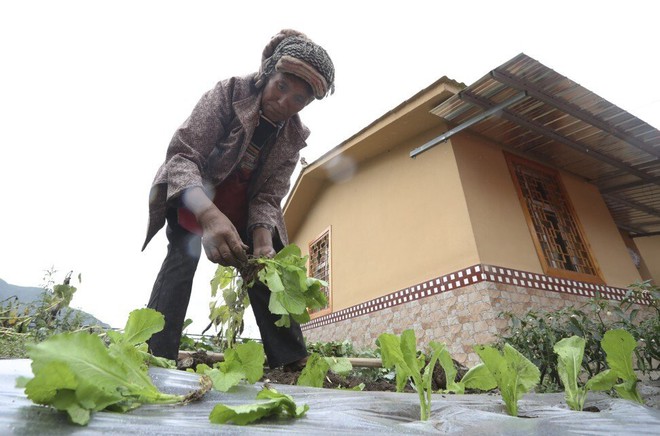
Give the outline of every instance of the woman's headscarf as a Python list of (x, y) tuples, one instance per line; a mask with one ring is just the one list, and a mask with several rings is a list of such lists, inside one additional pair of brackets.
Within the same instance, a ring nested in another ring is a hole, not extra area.
[(334, 92), (334, 79), (335, 74), (333, 62), (325, 50), (302, 33), (291, 29), (284, 29), (272, 38), (268, 45), (263, 49), (261, 66), (256, 78), (256, 86), (260, 88), (264, 86), (270, 76), (275, 72), (289, 73), (297, 76), (309, 83), (317, 99), (321, 99)]

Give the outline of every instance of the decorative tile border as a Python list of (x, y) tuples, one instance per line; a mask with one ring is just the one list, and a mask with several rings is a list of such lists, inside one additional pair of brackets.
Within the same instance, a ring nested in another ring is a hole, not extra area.
[(301, 326), (303, 330), (311, 329), (336, 322), (345, 320), (406, 303), (415, 300), (480, 282), (484, 280), (483, 268), (480, 264), (448, 274), (383, 296), (327, 315), (316, 318)]
[(625, 296), (627, 290), (623, 289), (560, 278), (496, 266), (479, 264), (433, 279), (339, 311), (315, 318), (301, 326), (303, 330), (307, 330), (357, 317), (431, 296), (481, 282), (486, 281), (501, 283), (508, 285), (524, 287), (588, 297), (594, 297), (598, 291), (604, 298), (621, 301)]
[(485, 280), (493, 282), (497, 282), (511, 285), (565, 293), (575, 295), (590, 297), (596, 296), (596, 292), (600, 293), (603, 297), (612, 300), (623, 300), (627, 292), (626, 289), (612, 287), (567, 279), (553, 277), (545, 275), (489, 265), (483, 265), (484, 268)]

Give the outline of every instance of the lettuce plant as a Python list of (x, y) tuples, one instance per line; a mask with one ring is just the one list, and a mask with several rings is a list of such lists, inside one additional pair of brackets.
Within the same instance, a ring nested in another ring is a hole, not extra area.
[(493, 389), (498, 385), (488, 369), (483, 363), (477, 365), (468, 370), (460, 381), (456, 381), (457, 370), (454, 366), (453, 361), (449, 352), (445, 347), (445, 344), (442, 344), (442, 348), (439, 354), (439, 362), (445, 372), (446, 386), (445, 392), (453, 392), (457, 394), (463, 394), (466, 389), (477, 389), (485, 391)]
[(540, 371), (534, 364), (509, 344), (505, 344), (502, 353), (497, 349), (491, 346), (481, 345), (474, 347), (475, 352), (479, 355), (484, 364), (492, 375), (496, 383), (505, 402), (507, 413), (512, 416), (518, 416), (518, 401), (522, 394), (527, 393), (539, 383), (540, 379)]
[[(606, 354), (606, 361), (610, 368), (601, 372), (588, 380), (584, 386), (579, 386), (578, 381), (584, 352), (585, 342), (583, 338), (575, 336), (563, 339), (553, 346), (558, 358), (558, 369), (565, 391), (565, 397), (570, 409), (582, 411), (588, 390), (609, 390), (613, 387), (621, 398), (632, 400), (644, 404), (636, 387), (637, 377), (632, 368), (632, 358), (636, 343), (631, 334), (624, 329), (608, 330), (601, 341), (601, 345)], [(618, 379), (622, 379), (621, 383), (617, 384)]]
[(300, 324), (307, 323), (310, 319), (307, 309), (322, 309), (327, 303), (327, 299), (321, 288), (329, 284), (312, 277), (307, 277), (307, 256), (302, 257), (300, 248), (293, 244), (290, 244), (277, 253), (272, 259), (264, 258), (255, 259), (259, 265), (258, 276), (259, 280), (266, 284), (271, 292), (269, 303), (269, 309), (271, 313), (282, 316), (275, 324), (280, 327), (289, 327), (291, 318)]
[(589, 379), (584, 386), (580, 386), (578, 382), (584, 355), (585, 341), (582, 337), (575, 336), (561, 340), (554, 345), (554, 351), (558, 357), (558, 372), (565, 391), (565, 398), (568, 405), (572, 410), (582, 411), (588, 390), (610, 390), (616, 382), (617, 378), (616, 373), (610, 370), (606, 370)]
[(606, 360), (611, 370), (622, 382), (614, 385), (614, 389), (621, 398), (628, 399), (642, 404), (644, 403), (637, 389), (637, 377), (633, 369), (632, 357), (634, 349), (637, 345), (632, 335), (625, 330), (622, 329), (608, 330), (602, 338), (601, 345), (606, 353)]
[(347, 375), (353, 368), (349, 359), (344, 357), (323, 357), (316, 353), (312, 353), (309, 357), (305, 366), (297, 380), (296, 384), (300, 386), (323, 387), (324, 380), (329, 370), (340, 375)]
[(160, 331), (164, 324), (163, 315), (151, 309), (142, 309), (131, 312), (123, 333), (115, 332), (110, 334), (111, 342), (107, 348), (100, 336), (82, 331), (52, 335), (48, 340), (29, 347), (28, 352), (32, 362), (33, 379), (19, 378), (17, 385), (24, 388), (27, 397), (37, 404), (46, 405), (67, 413), (72, 422), (81, 425), (86, 425), (91, 417), (91, 412), (102, 410), (125, 412), (146, 403), (153, 404), (170, 404), (187, 402), (204, 394), (211, 387), (206, 378), (202, 377), (203, 386), (201, 391), (192, 393), (186, 396), (161, 393), (153, 384), (148, 374), (147, 361), (144, 342), (155, 332)]
[(197, 365), (196, 372), (207, 375), (212, 381), (214, 389), (222, 392), (226, 392), (244, 380), (251, 384), (255, 383), (262, 378), (265, 359), (265, 355), (263, 345), (259, 343), (251, 341), (242, 344), (238, 344), (231, 348), (226, 349), (224, 355), (224, 361), (216, 363), (212, 368), (204, 364)]
[(445, 344), (441, 344), (443, 345), (441, 352), (439, 353), (438, 360), (445, 373), (446, 385), (446, 392), (453, 392), (459, 394), (464, 394), (465, 386), (460, 383), (455, 381), (457, 371), (453, 363), (453, 361), (449, 352), (446, 348)]
[(274, 389), (265, 385), (257, 395), (257, 399), (267, 400), (263, 402), (253, 404), (234, 406), (229, 406), (222, 404), (217, 404), (210, 413), (209, 418), (212, 423), (223, 424), (230, 421), (239, 425), (245, 425), (269, 416), (286, 416), (296, 418), (302, 417), (309, 409), (309, 405), (297, 406), (291, 396), (278, 392)]
[(426, 358), (422, 352), (418, 355), (415, 335), (413, 330), (409, 329), (402, 332), (400, 337), (393, 334), (383, 333), (377, 338), (381, 349), (383, 367), (388, 368), (395, 368), (397, 392), (402, 392), (409, 379), (418, 394), (420, 402), (420, 417), (422, 421), (429, 420), (432, 395), (432, 382), (433, 370), (445, 346), (435, 342), (430, 342), (431, 354), (427, 365)]
[(218, 304), (215, 300), (210, 303), (211, 311), (210, 319), (215, 326), (220, 326), (220, 334), (224, 331), (228, 349), (232, 347), (236, 337), (242, 330), (244, 313), (249, 304), (248, 290), (257, 279), (264, 283), (270, 290), (269, 311), (281, 317), (275, 324), (280, 327), (289, 327), (291, 319), (301, 324), (310, 321), (308, 310), (324, 308), (328, 300), (321, 289), (328, 284), (321, 280), (307, 276), (307, 256), (302, 257), (300, 249), (294, 243), (285, 247), (272, 258), (251, 258), (240, 270), (240, 276), (233, 267), (218, 266), (214, 277), (211, 281), (212, 297), (216, 297), (218, 290), (222, 290), (224, 304)]
[(476, 389), (484, 391), (490, 391), (498, 386), (493, 376), (488, 369), (483, 363), (476, 365), (468, 370), (460, 381), (455, 381), (457, 372), (451, 359), (443, 358), (441, 353), (440, 363), (445, 371), (447, 386), (444, 392), (452, 392), (458, 394), (464, 394), (465, 389)]

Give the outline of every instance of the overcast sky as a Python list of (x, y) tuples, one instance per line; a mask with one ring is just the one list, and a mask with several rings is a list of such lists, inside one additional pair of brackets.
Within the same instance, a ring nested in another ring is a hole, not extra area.
[[(336, 94), (325, 100), (313, 103), (300, 114), (313, 133), (302, 155), (310, 162), (444, 75), (469, 85), (521, 51), (654, 126), (660, 128), (660, 67), (657, 2), (645, 1), (413, 1), (232, 1), (4, 1), (0, 6), (0, 114), (1, 125), (0, 184), (3, 205), (0, 220), (0, 278), (19, 286), (40, 286), (44, 271), (54, 265), (59, 281), (69, 269), (84, 278), (71, 304), (114, 326), (122, 327), (130, 311), (145, 306), (167, 246), (163, 231), (141, 252), (147, 221), (147, 197), (153, 176), (164, 158), (169, 140), (203, 93), (224, 78), (256, 71), (264, 45), (282, 28), (299, 29), (326, 48), (336, 65)], [(189, 332), (198, 333), (206, 326), (213, 264), (202, 258), (188, 314), (194, 321)], [(258, 334), (251, 325), (248, 334)]]

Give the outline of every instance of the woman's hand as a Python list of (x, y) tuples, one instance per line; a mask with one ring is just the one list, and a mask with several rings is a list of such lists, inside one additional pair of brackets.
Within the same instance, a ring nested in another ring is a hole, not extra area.
[(239, 234), (229, 219), (217, 208), (200, 187), (194, 187), (186, 190), (182, 196), (183, 203), (195, 216), (202, 229), (202, 244), (208, 259), (212, 262), (227, 266), (239, 267), (247, 262), (247, 252), (248, 248), (241, 239)]
[(270, 258), (274, 257), (276, 253), (273, 247), (272, 239), (272, 235), (270, 231), (263, 227), (255, 227), (253, 231), (253, 255), (258, 258), (259, 257), (265, 257)]
[(213, 205), (200, 214), (197, 219), (203, 231), (202, 244), (208, 259), (213, 262), (225, 266), (239, 267), (247, 262), (247, 245), (243, 243), (236, 229), (229, 219)]

